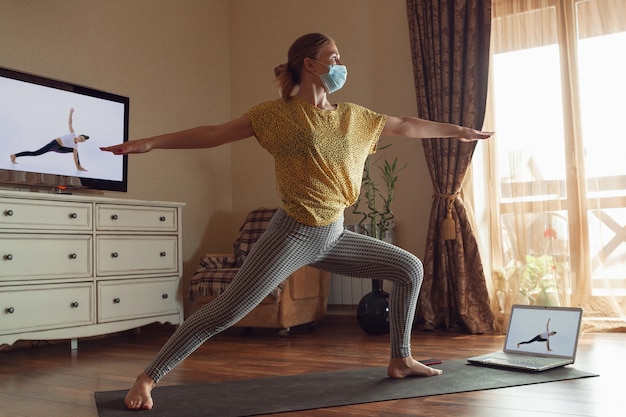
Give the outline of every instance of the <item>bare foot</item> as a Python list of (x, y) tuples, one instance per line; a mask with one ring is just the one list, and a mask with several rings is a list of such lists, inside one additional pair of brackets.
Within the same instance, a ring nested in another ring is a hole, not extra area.
[(432, 368), (423, 364), (409, 356), (404, 358), (392, 358), (389, 363), (387, 372), (390, 378), (404, 378), (408, 376), (433, 376), (442, 374), (444, 372), (438, 369)]
[(10, 159), (13, 164), (14, 164), (18, 163), (16, 161), (16, 156), (17, 155), (13, 154), (11, 156), (10, 154)]
[(124, 402), (126, 407), (131, 410), (148, 410), (153, 408), (153, 401), (151, 395), (151, 389), (155, 386), (155, 382), (144, 372), (138, 376), (134, 384), (125, 397)]

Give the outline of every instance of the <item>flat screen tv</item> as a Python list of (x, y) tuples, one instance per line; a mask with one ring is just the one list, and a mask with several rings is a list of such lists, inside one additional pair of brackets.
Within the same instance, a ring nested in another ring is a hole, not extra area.
[(100, 147), (128, 141), (129, 98), (87, 87), (0, 67), (0, 184), (61, 189), (90, 189), (127, 192), (127, 157), (100, 151)]

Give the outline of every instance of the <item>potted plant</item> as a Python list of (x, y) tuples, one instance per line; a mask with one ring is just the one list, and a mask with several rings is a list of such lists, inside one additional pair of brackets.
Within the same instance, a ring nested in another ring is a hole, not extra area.
[(508, 308), (506, 298), (510, 297), (509, 303), (540, 305), (559, 305), (558, 278), (562, 273), (563, 266), (551, 255), (545, 254), (538, 256), (527, 254), (523, 261), (514, 260), (505, 268), (495, 273), (494, 287), (502, 310)]
[[(362, 183), (361, 195), (353, 207), (352, 213), (362, 216), (357, 225), (357, 232), (379, 239), (389, 241), (388, 236), (394, 230), (394, 214), (392, 209), (398, 173), (407, 166), (398, 167), (397, 157), (391, 162), (385, 159), (382, 166), (378, 166), (385, 188), (381, 190), (372, 174), (372, 164), (371, 157), (366, 160)], [(372, 280), (372, 291), (362, 298), (357, 308), (357, 316), (359, 323), (365, 332), (369, 334), (384, 334), (389, 332), (389, 314), (388, 302), (389, 294), (383, 290), (381, 280)], [(361, 209), (363, 205), (367, 206)]]
[(527, 248), (526, 254), (515, 257), (509, 261), (507, 265), (495, 274), (494, 287), (502, 308), (507, 307), (505, 299), (509, 299), (511, 303), (545, 305), (560, 305), (559, 286), (561, 279), (566, 273), (566, 266), (558, 255), (554, 254), (554, 243), (557, 239), (557, 231), (548, 225), (543, 232), (545, 243), (539, 255), (535, 255), (531, 248)]

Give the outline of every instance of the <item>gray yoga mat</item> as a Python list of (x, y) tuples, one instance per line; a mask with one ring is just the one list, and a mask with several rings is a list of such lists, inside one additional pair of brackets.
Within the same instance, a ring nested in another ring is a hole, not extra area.
[[(211, 416), (222, 417), (240, 417), (365, 403), (500, 388), (597, 376), (593, 374), (568, 367), (533, 373), (468, 365), (465, 360), (452, 360), (433, 366), (444, 371), (442, 375), (434, 377), (414, 377), (402, 379), (388, 379), (385, 367), (378, 367), (338, 371), (200, 384), (156, 387), (152, 393), (155, 404), (154, 410), (140, 412), (141, 416), (176, 417), (201, 417)], [(100, 417), (137, 416), (137, 412), (125, 410), (123, 400), (127, 390), (94, 393)]]

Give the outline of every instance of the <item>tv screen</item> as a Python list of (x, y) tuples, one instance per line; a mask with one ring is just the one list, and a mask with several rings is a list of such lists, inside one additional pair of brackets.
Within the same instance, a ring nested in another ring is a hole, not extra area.
[(44, 187), (81, 188), (127, 192), (127, 157), (100, 151), (100, 147), (128, 141), (129, 98), (70, 83), (0, 67), (0, 183)]

